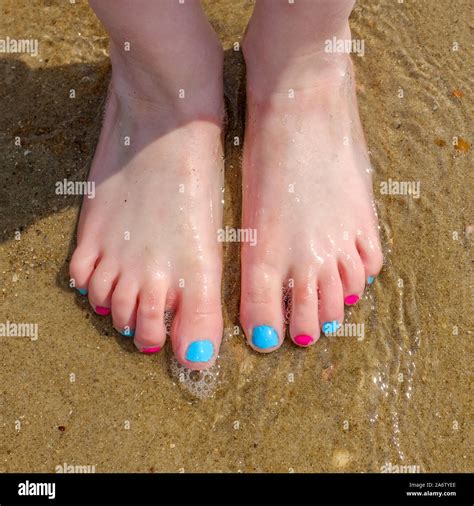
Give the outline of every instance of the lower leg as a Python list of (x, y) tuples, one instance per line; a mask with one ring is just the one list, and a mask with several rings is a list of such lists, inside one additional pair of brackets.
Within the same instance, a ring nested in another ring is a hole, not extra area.
[(325, 41), (335, 36), (339, 39), (350, 39), (350, 31), (348, 19), (356, 0), (297, 0), (292, 4), (285, 0), (258, 0), (247, 29), (243, 44), (247, 68), (247, 76), (256, 87), (255, 93), (267, 94), (272, 91), (286, 91), (290, 89), (313, 87), (315, 74), (319, 77), (324, 70), (337, 70), (346, 65), (345, 55), (325, 53)]
[[(174, 104), (179, 110), (189, 108), (189, 112), (199, 105), (207, 112), (217, 105), (213, 97), (221, 94), (222, 84), (223, 51), (217, 36), (211, 27), (202, 9), (198, 0), (188, 0), (182, 4), (173, 0), (90, 0), (90, 4), (110, 35), (110, 52), (113, 74), (113, 84), (117, 93), (128, 95), (152, 102), (161, 102), (167, 105)], [(222, 114), (221, 109), (215, 113)]]
[(178, 360), (188, 367), (200, 369), (210, 366), (216, 358), (222, 334), (222, 320), (220, 298), (221, 272), (221, 252), (216, 236), (222, 220), (221, 188), (223, 176), (221, 134), (221, 125), (223, 113), (222, 50), (197, 1), (188, 0), (183, 4), (173, 0), (91, 0), (91, 4), (109, 32), (112, 67), (112, 77), (103, 125), (89, 177), (96, 185), (95, 199), (84, 198), (78, 229), (77, 247), (71, 260), (70, 273), (81, 293), (87, 289), (90, 302), (98, 314), (112, 313), (114, 327), (124, 335), (133, 336), (136, 346), (145, 353), (158, 352), (167, 338), (163, 314), (168, 310), (175, 313), (171, 335), (173, 349)]
[(247, 69), (247, 121), (243, 163), (243, 227), (257, 229), (258, 244), (254, 247), (248, 244), (242, 245), (241, 321), (250, 344), (259, 351), (272, 351), (281, 344), (284, 334), (284, 320), (282, 312), (282, 286), (291, 281), (292, 300), (290, 334), (295, 343), (304, 346), (315, 342), (322, 332), (334, 331), (343, 320), (344, 304), (352, 305), (363, 293), (366, 278), (377, 275), (381, 267), (382, 259), (370, 180), (370, 163), (358, 112), (351, 62), (347, 54), (325, 52), (325, 40), (350, 38), (348, 19), (353, 0), (295, 0), (294, 5), (285, 0), (258, 0), (245, 37), (243, 48)]

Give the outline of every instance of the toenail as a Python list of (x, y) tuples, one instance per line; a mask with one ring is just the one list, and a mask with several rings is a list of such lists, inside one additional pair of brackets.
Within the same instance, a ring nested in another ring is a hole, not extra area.
[(322, 331), (326, 334), (331, 334), (335, 333), (338, 330), (341, 325), (338, 320), (332, 320), (334, 321), (325, 322), (322, 327)]
[(88, 291), (87, 289), (83, 288), (77, 288), (78, 291), (80, 295), (87, 295)]
[(142, 353), (149, 354), (153, 354), (159, 352), (161, 349), (161, 347), (157, 346), (156, 347), (152, 347), (141, 349)]
[(374, 282), (375, 278), (374, 276), (368, 276), (367, 281), (368, 284), (372, 284)]
[(214, 353), (214, 347), (213, 343), (209, 340), (193, 341), (188, 347), (186, 354), (186, 360), (193, 362), (205, 362), (209, 361), (212, 357)]
[(345, 297), (344, 301), (346, 305), (354, 305), (359, 300), (359, 296), (355, 294), (353, 294)]
[(307, 335), (299, 335), (294, 338), (294, 342), (299, 345), (302, 346), (308, 346), (313, 340), (313, 338), (311, 336)]
[(276, 331), (273, 327), (265, 325), (254, 327), (252, 334), (252, 341), (253, 345), (259, 348), (264, 349), (271, 348), (278, 345), (278, 335)]
[(128, 327), (127, 327), (120, 331), (121, 335), (128, 337), (133, 337), (134, 335), (135, 330)]
[(95, 311), (97, 314), (105, 316), (110, 314), (111, 311), (110, 308), (103, 307), (99, 306), (96, 306)]

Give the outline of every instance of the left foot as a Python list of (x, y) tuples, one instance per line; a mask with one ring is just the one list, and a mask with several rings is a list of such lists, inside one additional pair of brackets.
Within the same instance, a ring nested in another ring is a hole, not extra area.
[[(243, 169), (243, 229), (257, 229), (257, 245), (244, 243), (242, 247), (241, 321), (249, 343), (254, 349), (264, 352), (273, 351), (281, 345), (284, 335), (284, 317), (282, 309), (283, 286), (292, 279), (292, 309), (289, 327), (291, 337), (297, 345), (306, 346), (318, 341), (321, 329), (326, 333), (333, 332), (343, 321), (344, 305), (354, 305), (362, 294), (366, 283), (379, 273), (383, 261), (371, 185), (370, 162), (359, 117), (351, 61), (347, 55), (339, 55), (326, 65), (327, 55), (314, 54), (311, 66), (305, 65), (304, 73), (298, 71), (298, 61), (281, 79), (269, 80), (265, 67), (272, 55), (259, 58), (259, 46), (246, 42), (244, 51), (247, 67), (247, 117)], [(310, 76), (311, 68), (318, 68), (314, 75)]]

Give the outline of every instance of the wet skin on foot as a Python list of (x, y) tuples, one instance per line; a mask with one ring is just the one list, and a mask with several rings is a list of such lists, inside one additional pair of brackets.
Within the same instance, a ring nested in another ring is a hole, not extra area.
[[(192, 35), (184, 29), (180, 31), (179, 60), (173, 56), (166, 60), (166, 48), (173, 49), (176, 45), (155, 24), (170, 24), (164, 10), (176, 10), (178, 21), (192, 17), (191, 10), (201, 9), (197, 2), (191, 2), (186, 14), (172, 2), (148, 2), (146, 11), (136, 17), (148, 18), (150, 10), (161, 15), (148, 31), (146, 24), (138, 30), (130, 29), (138, 47), (148, 43), (161, 45), (163, 57), (158, 58), (154, 51), (140, 53), (140, 64), (111, 39), (110, 52), (113, 70), (101, 133), (88, 180), (96, 182), (95, 198), (84, 198), (78, 226), (77, 245), (70, 262), (70, 276), (78, 287), (86, 287), (90, 304), (97, 314), (104, 316), (111, 314), (114, 328), (127, 337), (132, 337), (137, 348), (145, 353), (158, 353), (168, 339), (165, 321), (165, 314), (171, 310), (174, 316), (169, 336), (176, 359), (186, 367), (200, 369), (211, 366), (217, 355), (223, 332), (221, 299), (222, 243), (215, 240), (222, 223), (223, 154), (222, 150), (223, 88), (223, 49), (204, 17)], [(212, 343), (190, 348), (186, 359), (186, 353), (191, 340), (200, 340), (201, 336), (212, 336)], [(100, 0), (93, 3), (107, 25), (109, 11)], [(186, 89), (186, 100), (175, 100), (175, 90)], [(115, 34), (121, 40), (123, 35), (121, 25)], [(124, 231), (129, 232), (132, 240), (124, 240)], [(118, 2), (117, 9), (123, 9), (126, 2)], [(130, 145), (124, 145), (124, 137), (130, 137)]]
[[(296, 344), (304, 346), (317, 340), (321, 331), (328, 334), (336, 332), (344, 318), (344, 304), (351, 306), (358, 302), (366, 284), (381, 270), (383, 260), (379, 237), (379, 229), (372, 189), (372, 169), (358, 110), (353, 69), (350, 57), (345, 54), (328, 54), (324, 52), (326, 21), (321, 14), (326, 8), (339, 19), (330, 29), (337, 32), (342, 39), (350, 39), (349, 23), (339, 2), (300, 2), (298, 10), (278, 11), (279, 2), (261, 2), (254, 14), (242, 44), (246, 66), (247, 116), (242, 164), (243, 203), (242, 229), (258, 231), (258, 242), (254, 245), (243, 242), (241, 248), (241, 292), (240, 319), (249, 340), (256, 349), (274, 351), (281, 343), (274, 336), (284, 336), (286, 323), (282, 314), (283, 287), (291, 277), (291, 312), (288, 324), (290, 336)], [(289, 39), (282, 40), (278, 27), (285, 28), (287, 15), (298, 28)], [(266, 323), (262, 336), (253, 328), (262, 321)]]

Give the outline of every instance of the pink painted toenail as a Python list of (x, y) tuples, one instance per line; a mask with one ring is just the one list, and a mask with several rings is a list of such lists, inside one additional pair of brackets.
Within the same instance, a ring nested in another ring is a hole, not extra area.
[(103, 307), (99, 306), (96, 306), (95, 311), (97, 314), (105, 316), (110, 314), (111, 311), (110, 308)]
[(307, 335), (299, 335), (294, 338), (294, 342), (299, 345), (302, 346), (308, 346), (313, 340), (313, 338), (311, 336)]
[(142, 349), (142, 352), (146, 354), (153, 354), (158, 352), (162, 349), (161, 348), (157, 346), (158, 347), (154, 347), (146, 348)]
[(346, 305), (354, 305), (358, 301), (360, 297), (358, 295), (354, 294), (353, 294), (345, 297), (344, 301)]

